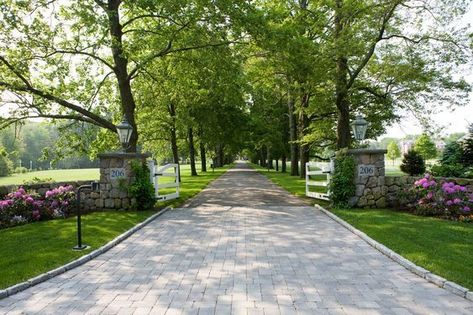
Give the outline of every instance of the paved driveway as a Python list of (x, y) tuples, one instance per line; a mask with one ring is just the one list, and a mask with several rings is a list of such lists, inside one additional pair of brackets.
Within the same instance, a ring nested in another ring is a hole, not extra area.
[(448, 292), (411, 273), (372, 248), (359, 238), (320, 212), (286, 193), (244, 165), (240, 164), (213, 184), (185, 208), (169, 211), (113, 249), (82, 266), (25, 291), (0, 301), (0, 313), (81, 314), (335, 314), (473, 314), (473, 303)]

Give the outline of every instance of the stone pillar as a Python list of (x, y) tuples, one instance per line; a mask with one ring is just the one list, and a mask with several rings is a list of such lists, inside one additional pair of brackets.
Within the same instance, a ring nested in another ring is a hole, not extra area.
[(132, 161), (138, 161), (144, 165), (146, 165), (146, 159), (150, 157), (150, 154), (130, 153), (107, 153), (98, 155), (100, 162), (100, 197), (94, 201), (97, 209), (131, 209), (137, 201), (128, 194), (128, 187), (134, 180), (134, 175), (131, 166)]
[(359, 207), (378, 208), (386, 207), (386, 198), (387, 190), (385, 184), (385, 165), (384, 156), (387, 151), (378, 149), (354, 149), (348, 150), (348, 154), (354, 157), (356, 167), (355, 170), (355, 181), (356, 189), (355, 196), (350, 199), (350, 205)]

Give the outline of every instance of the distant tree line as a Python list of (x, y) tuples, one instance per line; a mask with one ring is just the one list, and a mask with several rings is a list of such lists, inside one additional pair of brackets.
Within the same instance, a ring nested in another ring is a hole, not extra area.
[[(57, 148), (60, 138), (60, 126), (44, 122), (38, 122), (26, 121), (20, 124), (13, 124), (4, 129), (0, 130), (0, 176), (5, 176), (13, 172), (24, 172), (30, 170), (44, 170), (54, 168), (66, 169), (71, 168), (89, 168), (98, 167), (98, 161), (94, 159), (91, 160), (87, 155), (79, 151), (75, 154), (70, 154), (66, 156), (57, 153)], [(73, 151), (73, 143), (69, 151)]]

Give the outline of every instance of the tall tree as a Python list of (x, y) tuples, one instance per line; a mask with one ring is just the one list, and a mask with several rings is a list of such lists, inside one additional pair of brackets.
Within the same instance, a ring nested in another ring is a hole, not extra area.
[(366, 114), (375, 124), (374, 134), (379, 129), (397, 119), (396, 109), (408, 109), (416, 113), (423, 113), (434, 105), (429, 101), (429, 107), (424, 107), (424, 98), (434, 95), (438, 105), (448, 101), (452, 104), (465, 104), (464, 96), (470, 89), (468, 84), (454, 75), (453, 66), (457, 63), (466, 61), (468, 57), (467, 37), (463, 30), (451, 29), (451, 23), (467, 9), (466, 1), (447, 2), (443, 1), (398, 0), (380, 1), (357, 1), (337, 0), (333, 2), (326, 2), (333, 12), (332, 38), (328, 42), (333, 49), (335, 60), (334, 70), (335, 86), (335, 103), (338, 114), (337, 129), (337, 148), (349, 147), (351, 141), (350, 130), (350, 117), (357, 111)]
[(130, 151), (136, 151), (138, 139), (138, 129), (136, 123), (136, 102), (132, 82), (143, 73), (154, 60), (180, 52), (228, 44), (230, 40), (221, 40), (226, 36), (211, 36), (211, 42), (204, 36), (189, 36), (190, 33), (228, 35), (229, 23), (221, 23), (225, 17), (213, 1), (152, 2), (143, 0), (137, 1), (113, 0), (85, 0), (79, 4), (72, 2), (39, 0), (31, 1), (19, 1), (7, 0), (0, 3), (0, 52), (0, 96), (5, 104), (16, 104), (8, 123), (32, 117), (37, 117), (83, 121), (116, 133), (115, 122), (121, 119), (122, 113), (134, 129), (130, 143)]

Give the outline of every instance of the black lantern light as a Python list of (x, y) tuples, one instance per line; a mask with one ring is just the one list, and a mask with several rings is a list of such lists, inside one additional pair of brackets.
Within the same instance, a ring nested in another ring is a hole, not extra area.
[(366, 132), (368, 127), (368, 123), (362, 116), (358, 115), (357, 114), (355, 121), (352, 122), (351, 125), (354, 135), (355, 139), (359, 141), (363, 141), (365, 138)]
[(128, 123), (124, 115), (122, 122), (116, 126), (119, 137), (120, 143), (121, 143), (124, 150), (126, 151), (127, 147), (128, 149), (130, 139), (133, 131), (133, 127)]

